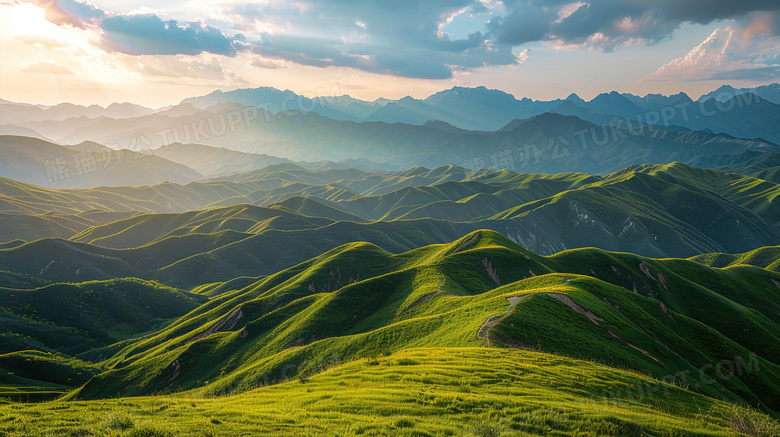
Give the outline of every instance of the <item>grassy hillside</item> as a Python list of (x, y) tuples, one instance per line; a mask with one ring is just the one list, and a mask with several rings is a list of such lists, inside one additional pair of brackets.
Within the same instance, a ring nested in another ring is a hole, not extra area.
[(734, 172), (762, 179), (776, 183), (780, 183), (780, 153), (774, 152), (767, 153), (755, 152), (747, 152), (741, 156), (734, 162), (726, 166), (718, 168), (720, 170)]
[(287, 200), (295, 197), (320, 198), (324, 201), (350, 198), (359, 195), (393, 191), (409, 186), (434, 184), (448, 180), (461, 181), (473, 175), (461, 169), (450, 167), (443, 169), (388, 173), (370, 173), (353, 169), (326, 169), (319, 171), (308, 170), (293, 164), (285, 164), (250, 173), (235, 175), (230, 179), (217, 179), (205, 182), (194, 182), (185, 185), (167, 182), (148, 186), (101, 186), (88, 189), (53, 189), (46, 184), (38, 186), (0, 177), (0, 218), (4, 225), (0, 230), (0, 242), (21, 238), (27, 241), (48, 237), (69, 238), (91, 227), (130, 217), (139, 213), (173, 213), (233, 206), (246, 203), (261, 206), (271, 206), (278, 203), (281, 207), (317, 217), (329, 217), (336, 220), (362, 220), (337, 208), (328, 207), (319, 202), (311, 204), (304, 200)]
[(780, 247), (776, 246), (760, 248), (749, 252), (738, 254), (732, 254), (716, 253), (699, 255), (691, 258), (691, 260), (713, 267), (722, 268), (741, 265), (748, 265), (757, 266), (769, 270), (780, 272)]
[[(686, 380), (674, 380), (694, 391), (731, 401), (744, 401), (774, 409), (780, 408), (780, 340), (779, 275), (756, 268), (713, 270), (690, 261), (651, 259), (590, 249), (568, 251), (552, 257), (541, 257), (526, 251), (495, 232), (479, 231), (447, 245), (426, 246), (397, 256), (365, 243), (347, 245), (242, 288), (212, 296), (209, 302), (153, 335), (98, 353), (112, 357), (103, 364), (109, 368), (71, 395), (78, 398), (106, 397), (116, 393), (139, 395), (182, 389), (214, 394), (242, 391), (284, 371), (289, 377), (314, 371), (308, 362), (318, 356), (338, 355), (343, 361), (395, 352), (414, 347), (521, 347), (643, 371), (661, 380), (669, 375), (687, 375)], [(750, 368), (728, 378), (710, 378), (699, 370), (712, 363), (737, 361)]]
[(24, 388), (50, 384), (71, 388), (79, 386), (87, 382), (91, 377), (100, 372), (98, 366), (73, 358), (48, 352), (32, 351), (19, 351), (0, 355), (0, 378), (5, 389), (11, 387)]
[[(736, 435), (775, 435), (778, 425), (762, 413), (741, 407), (749, 404), (775, 416), (780, 406), (780, 274), (746, 264), (715, 269), (690, 260), (648, 258), (590, 248), (569, 250), (550, 256), (535, 255), (494, 231), (480, 230), (446, 244), (430, 245), (395, 254), (365, 242), (352, 242), (265, 277), (243, 277), (225, 282), (202, 282), (192, 295), (138, 279), (51, 285), (33, 290), (2, 290), (4, 334), (0, 362), (5, 398), (45, 400), (67, 391), (67, 401), (37, 405), (0, 404), (0, 414), (14, 418), (0, 423), (0, 431), (32, 434), (51, 431), (100, 435), (163, 435), (203, 428), (217, 434), (271, 430), (281, 434), (341, 428), (343, 434), (441, 434), (456, 429), (477, 435), (518, 432), (565, 435)], [(38, 420), (40, 408), (56, 410), (47, 421)]]
[[(778, 423), (758, 413), (715, 400), (640, 375), (595, 364), (536, 352), (473, 348), (417, 348), (379, 357), (342, 363), (337, 357), (321, 357), (322, 373), (230, 397), (206, 398), (193, 395), (141, 398), (126, 398), (89, 402), (66, 402), (0, 405), (0, 431), (12, 434), (41, 434), (52, 432), (79, 435), (171, 436), (176, 435), (235, 435), (272, 433), (276, 435), (336, 434), (345, 436), (362, 435), (513, 435), (606, 436), (625, 437), (651, 435), (700, 436), (730, 436), (742, 432), (766, 437), (778, 432)], [(631, 394), (646, 390), (646, 395)]]
[[(144, 187), (101, 187), (88, 190), (51, 190), (7, 180), (0, 190), (0, 209), (8, 212), (0, 218), (5, 225), (0, 238), (34, 240), (44, 237), (60, 237), (116, 249), (135, 248), (173, 236), (219, 233), (226, 230), (254, 235), (272, 232), (320, 230), (327, 234), (327, 225), (336, 222), (398, 222), (398, 226), (409, 227), (409, 235), (421, 230), (417, 225), (434, 226), (445, 239), (425, 239), (416, 245), (447, 242), (457, 237), (447, 230), (455, 227), (460, 234), (483, 227), (501, 232), (535, 253), (551, 254), (568, 248), (594, 246), (609, 250), (628, 251), (648, 256), (688, 257), (703, 253), (748, 251), (760, 247), (780, 244), (780, 207), (773, 201), (780, 192), (779, 186), (766, 180), (688, 166), (681, 163), (633, 166), (603, 177), (581, 173), (541, 174), (518, 174), (507, 170), (470, 172), (450, 165), (429, 170), (421, 168), (392, 172), (370, 172), (354, 169), (307, 170), (289, 162), (258, 170), (185, 185), (166, 184)], [(336, 239), (335, 243), (319, 247), (319, 253), (351, 240)], [(319, 235), (314, 240), (329, 241), (329, 236)], [(299, 262), (314, 254), (309, 253), (294, 260)]]
[(180, 316), (199, 305), (204, 299), (159, 284), (133, 279), (115, 279), (101, 282), (83, 282), (76, 284), (54, 284), (31, 290), (0, 288), (0, 325), (3, 331), (12, 335), (4, 342), (0, 353), (10, 353), (18, 350), (33, 349), (64, 352), (74, 354), (117, 342), (165, 325), (168, 320)]
[(129, 211), (116, 213), (99, 211), (74, 214), (63, 214), (49, 213), (37, 215), (17, 214), (0, 214), (0, 241), (6, 242), (17, 241), (31, 241), (46, 237), (51, 237), (67, 239), (93, 226), (100, 226), (121, 219), (134, 216), (136, 212)]
[(264, 208), (247, 205), (239, 205), (231, 207), (219, 208), (204, 211), (195, 211), (179, 214), (148, 214), (138, 215), (131, 218), (110, 223), (104, 226), (93, 227), (71, 238), (71, 240), (109, 248), (124, 248), (141, 246), (167, 238), (192, 234), (215, 234), (225, 231), (231, 231), (249, 234), (257, 234), (266, 229), (291, 230), (312, 229), (332, 224), (334, 220), (301, 215), (278, 208)]
[[(469, 176), (460, 168), (414, 169), (384, 174), (347, 169), (312, 172), (291, 164), (282, 164), (251, 174), (234, 175), (236, 180), (166, 187), (124, 188), (128, 195), (142, 191), (159, 205), (162, 191), (176, 197), (201, 196), (201, 201), (222, 194), (225, 205), (242, 199), (269, 206), (243, 204), (179, 213), (83, 212), (78, 215), (82, 227), (89, 221), (119, 219), (82, 230), (68, 241), (45, 239), (0, 249), (0, 269), (54, 282), (96, 280), (134, 276), (188, 289), (207, 283), (227, 281), (235, 277), (272, 274), (346, 243), (366, 240), (396, 254), (428, 244), (445, 243), (477, 229), (494, 229), (534, 253), (553, 254), (570, 248), (591, 247), (655, 257), (689, 257), (705, 253), (736, 253), (780, 244), (780, 207), (774, 202), (780, 187), (764, 180), (674, 163), (665, 165), (637, 165), (601, 178), (578, 173), (524, 175), (508, 171), (488, 172)], [(9, 234), (38, 223), (21, 215)], [(225, 198), (224, 192), (235, 194), (238, 187), (248, 194)], [(35, 187), (19, 186), (23, 194)]]

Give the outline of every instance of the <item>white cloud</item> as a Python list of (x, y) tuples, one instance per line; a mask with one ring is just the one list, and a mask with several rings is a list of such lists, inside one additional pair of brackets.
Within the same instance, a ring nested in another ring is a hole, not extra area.
[(516, 54), (516, 59), (518, 64), (521, 64), (528, 60), (528, 59), (530, 55), (530, 49), (524, 49), (524, 50), (517, 55)]
[(765, 80), (780, 76), (780, 40), (775, 29), (767, 24), (772, 15), (768, 13), (758, 13), (749, 17), (745, 24), (735, 23), (728, 27), (716, 29), (701, 43), (688, 52), (685, 56), (670, 61), (647, 78), (651, 80), (703, 80), (726, 79)]
[(559, 9), (557, 13), (559, 18), (553, 23), (560, 23), (577, 11), (580, 7), (585, 6), (589, 6), (589, 3), (578, 1), (579, 2), (570, 3), (563, 6)]
[(75, 74), (72, 70), (64, 66), (59, 65), (47, 62), (38, 62), (20, 70), (21, 71), (26, 73), (43, 74)]
[(255, 59), (250, 62), (250, 65), (255, 67), (267, 69), (273, 69), (286, 68), (288, 63), (283, 60), (264, 58), (260, 56), (256, 56)]
[(706, 39), (683, 57), (677, 58), (658, 69), (650, 78), (658, 79), (689, 78), (704, 75), (711, 74), (722, 69), (735, 60), (730, 53), (734, 48), (731, 43), (734, 31), (729, 28), (722, 29), (718, 28)]

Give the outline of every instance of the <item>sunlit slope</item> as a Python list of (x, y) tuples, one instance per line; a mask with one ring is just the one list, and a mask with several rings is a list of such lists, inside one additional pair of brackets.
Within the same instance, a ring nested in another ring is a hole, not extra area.
[[(689, 257), (704, 253), (737, 253), (780, 244), (780, 210), (775, 200), (780, 188), (769, 181), (677, 164), (635, 166), (601, 178), (578, 173), (524, 175), (502, 170), (471, 175), (458, 168), (417, 169), (376, 175), (353, 169), (314, 172), (286, 163), (229, 180), (139, 187), (105, 187), (92, 190), (48, 190), (9, 181), (5, 186), (14, 202), (27, 205), (37, 202), (45, 209), (56, 203), (62, 212), (55, 214), (27, 213), (0, 217), (7, 240), (34, 239), (41, 234), (70, 235), (74, 243), (44, 239), (0, 253), (0, 268), (52, 281), (107, 279), (116, 276), (135, 276), (187, 287), (244, 276), (268, 275), (351, 241), (366, 241), (398, 253), (428, 244), (448, 242), (476, 229), (494, 229), (534, 253), (549, 254), (576, 247), (592, 247), (656, 257)], [(94, 210), (106, 199), (118, 199), (121, 195), (126, 204), (108, 203), (105, 211)], [(185, 212), (160, 212), (204, 203), (208, 206)], [(233, 201), (251, 201), (233, 206)]]
[[(142, 186), (102, 186), (85, 189), (54, 189), (48, 186), (36, 186), (0, 177), (0, 219), (4, 225), (0, 230), (0, 243), (19, 238), (28, 241), (46, 237), (70, 238), (91, 226), (104, 224), (140, 213), (179, 213), (192, 210), (202, 210), (246, 204), (269, 206), (276, 204), (280, 207), (311, 216), (343, 220), (363, 221), (360, 217), (326, 205), (327, 201), (352, 198), (359, 195), (396, 190), (409, 186), (422, 186), (447, 181), (461, 181), (473, 175), (461, 169), (450, 167), (440, 169), (389, 173), (369, 173), (353, 169), (310, 171), (293, 164), (271, 166), (261, 171), (237, 175), (231, 181), (223, 179), (185, 184), (170, 183)], [(149, 183), (149, 180), (138, 180), (137, 184)], [(321, 199), (313, 204), (309, 199)]]
[(752, 251), (739, 254), (729, 254), (719, 253), (698, 255), (690, 259), (712, 267), (723, 268), (740, 265), (751, 265), (774, 271), (780, 271), (780, 246), (772, 246), (756, 249)]
[[(474, 223), (503, 233), (530, 250), (547, 254), (574, 247), (595, 246), (611, 250), (629, 251), (652, 256), (690, 256), (700, 253), (729, 251), (737, 252), (780, 243), (780, 231), (775, 224), (780, 222), (780, 207), (773, 201), (780, 192), (779, 186), (767, 181), (709, 170), (699, 169), (677, 163), (661, 166), (638, 166), (601, 178), (580, 174), (538, 175), (520, 175), (507, 171), (485, 174), (474, 180), (408, 187), (385, 194), (334, 198), (310, 192), (305, 196), (289, 197), (277, 205), (308, 215), (348, 221), (373, 220), (390, 221), (428, 219), (449, 223)], [(110, 229), (97, 233), (114, 234)]]
[(0, 413), (9, 419), (0, 423), (0, 432), (42, 434), (55, 431), (68, 433), (101, 435), (120, 432), (160, 436), (207, 434), (211, 435), (272, 434), (295, 436), (313, 434), (412, 436), (417, 435), (480, 435), (523, 434), (538, 435), (639, 437), (644, 435), (725, 436), (762, 429), (769, 435), (778, 428), (765, 416), (633, 373), (596, 364), (537, 352), (476, 348), (416, 348), (370, 359), (342, 362), (338, 356), (322, 356), (317, 368), (322, 372), (301, 381), (295, 380), (230, 397), (204, 398), (193, 395), (36, 404), (0, 405)]
[[(601, 178), (581, 174), (521, 175), (506, 171), (482, 174), (478, 181), (446, 182), (433, 186), (407, 187), (385, 194), (362, 196), (352, 195), (347, 199), (292, 196), (271, 207), (240, 205), (174, 214), (143, 214), (86, 229), (72, 239), (89, 245), (46, 239), (0, 251), (0, 268), (52, 281), (107, 279), (113, 276), (137, 276), (187, 288), (211, 282), (270, 274), (352, 241), (366, 241), (398, 253), (428, 244), (448, 242), (479, 228), (496, 230), (534, 253), (551, 254), (574, 247), (593, 247), (657, 257), (689, 257), (704, 253), (740, 252), (780, 244), (780, 231), (774, 223), (780, 218), (776, 197), (780, 190), (776, 184), (758, 179), (675, 164), (659, 166), (638, 166)], [(323, 175), (293, 168), (270, 170), (268, 177), (319, 177)], [(426, 178), (436, 178), (455, 169), (445, 168), (424, 171)], [(398, 173), (394, 178), (415, 178), (421, 170)]]
[(7, 242), (17, 239), (23, 241), (32, 241), (44, 237), (69, 238), (93, 226), (98, 226), (135, 215), (137, 212), (116, 212), (94, 211), (70, 215), (51, 213), (36, 215), (6, 214), (0, 213), (0, 241)]
[(138, 277), (158, 280), (169, 285), (187, 288), (217, 281), (224, 281), (240, 276), (267, 275), (289, 267), (341, 245), (358, 240), (383, 245), (396, 252), (401, 252), (427, 244), (453, 240), (475, 228), (473, 224), (454, 224), (429, 220), (416, 222), (381, 222), (370, 224), (362, 224), (351, 222), (337, 222), (322, 228), (295, 230), (262, 229), (259, 234), (247, 234), (227, 229), (210, 235), (195, 233), (179, 236), (171, 236), (147, 245), (131, 249), (110, 249), (88, 244), (56, 239), (44, 239), (0, 250), (0, 268), (41, 280), (58, 282), (69, 281), (103, 280), (115, 277)]
[(288, 230), (313, 229), (334, 223), (332, 219), (305, 216), (281, 209), (264, 208), (247, 205), (237, 205), (237, 206), (213, 209), (205, 211), (195, 211), (179, 214), (144, 214), (98, 227), (94, 227), (72, 237), (71, 240), (109, 248), (125, 248), (142, 246), (162, 239), (192, 234), (214, 234), (225, 231), (231, 231), (248, 234), (256, 234), (266, 229)]
[(610, 175), (604, 180), (510, 209), (492, 217), (501, 220), (511, 219), (526, 226), (518, 226), (517, 233), (504, 233), (531, 250), (548, 253), (571, 247), (594, 246), (610, 250), (628, 251), (651, 256), (691, 256), (700, 253), (749, 250), (758, 247), (770, 245), (780, 237), (776, 224), (780, 211), (774, 199), (780, 191), (777, 185), (765, 181), (690, 167), (678, 163), (661, 166), (641, 166)]
[[(291, 374), (310, 371), (305, 363), (318, 356), (335, 354), (345, 359), (397, 351), (412, 347), (520, 346), (645, 371), (658, 378), (689, 370), (689, 388), (706, 394), (732, 400), (741, 399), (778, 408), (780, 383), (780, 324), (778, 274), (752, 267), (719, 271), (689, 261), (652, 259), (591, 249), (568, 251), (553, 257), (540, 257), (524, 250), (495, 232), (479, 231), (450, 244), (429, 246), (395, 256), (365, 242), (347, 245), (236, 291), (225, 291), (153, 336), (104, 352), (114, 354), (107, 362), (112, 369), (96, 377), (73, 395), (81, 398), (103, 397), (110, 393), (147, 394), (162, 390), (201, 389), (213, 394), (248, 388), (283, 370)], [(763, 370), (705, 383), (697, 370), (704, 365), (738, 357)]]

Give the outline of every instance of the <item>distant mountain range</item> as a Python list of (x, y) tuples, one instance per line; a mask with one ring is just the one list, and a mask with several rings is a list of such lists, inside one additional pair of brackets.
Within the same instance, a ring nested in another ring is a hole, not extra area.
[[(216, 91), (205, 96), (189, 98), (182, 101), (204, 109), (220, 103), (235, 102), (243, 105), (265, 107), (274, 114), (287, 110), (318, 113), (327, 117), (344, 121), (376, 121), (422, 125), (429, 121), (440, 120), (464, 129), (494, 131), (515, 119), (523, 119), (550, 112), (576, 116), (598, 124), (614, 122), (621, 118), (639, 118), (647, 123), (658, 125), (658, 121), (666, 121), (665, 128), (670, 123), (694, 129), (707, 129), (736, 136), (754, 138), (738, 127), (739, 122), (723, 124), (723, 113), (729, 113), (731, 118), (747, 120), (769, 109), (770, 113), (754, 121), (757, 126), (768, 116), (777, 122), (777, 109), (772, 106), (780, 104), (780, 84), (772, 84), (749, 89), (736, 89), (725, 85), (710, 93), (704, 94), (696, 102), (684, 93), (669, 96), (650, 94), (643, 97), (615, 92), (603, 93), (588, 102), (573, 94), (564, 99), (537, 101), (525, 98), (519, 100), (503, 91), (481, 87), (472, 88), (456, 87), (436, 93), (422, 100), (406, 97), (398, 100), (378, 99), (372, 102), (355, 99), (349, 96), (336, 96), (324, 95), (312, 98), (298, 95), (288, 90), (282, 91), (272, 88), (240, 89), (228, 92)], [(752, 108), (753, 100), (746, 99), (755, 95), (759, 97), (755, 101), (769, 103)], [(763, 138), (778, 142), (780, 138), (774, 131)], [(703, 103), (714, 97), (720, 104), (708, 106)], [(738, 96), (734, 104), (724, 104)]]
[[(0, 134), (34, 136), (67, 144), (90, 140), (107, 143), (113, 141), (121, 147), (142, 130), (152, 141), (159, 131), (184, 126), (193, 121), (197, 123), (227, 109), (238, 110), (247, 107), (254, 107), (269, 111), (273, 118), (315, 113), (336, 121), (396, 123), (419, 126), (431, 122), (442, 122), (460, 129), (480, 131), (496, 131), (517, 119), (526, 119), (548, 112), (575, 116), (599, 125), (614, 124), (619, 128), (637, 128), (640, 124), (655, 129), (667, 130), (676, 126), (692, 130), (708, 130), (742, 138), (758, 138), (780, 143), (780, 83), (747, 89), (738, 89), (725, 85), (694, 100), (683, 93), (667, 96), (652, 93), (642, 97), (627, 93), (607, 92), (587, 101), (574, 94), (562, 99), (539, 101), (526, 98), (518, 99), (503, 91), (481, 87), (472, 88), (456, 87), (436, 93), (424, 99), (405, 97), (397, 100), (379, 99), (372, 101), (359, 100), (346, 95), (336, 95), (337, 89), (299, 95), (289, 90), (264, 87), (223, 92), (218, 90), (206, 95), (184, 99), (180, 104), (155, 110), (127, 103), (113, 104), (105, 108), (95, 105), (87, 107), (65, 103), (49, 107), (1, 101), (0, 106)], [(178, 131), (180, 142), (204, 142)], [(221, 146), (232, 147), (232, 140), (228, 139)], [(237, 122), (247, 123), (245, 115)], [(275, 141), (263, 136), (262, 142)]]
[(734, 88), (728, 85), (724, 85), (713, 91), (705, 94), (699, 97), (698, 101), (704, 101), (713, 98), (719, 101), (724, 102), (735, 96), (751, 93), (755, 93), (763, 100), (771, 102), (771, 103), (780, 104), (780, 83), (774, 83), (768, 85), (751, 88)]
[[(230, 116), (243, 113), (242, 106), (235, 103), (226, 103), (184, 115), (173, 116), (157, 114), (125, 119), (75, 119), (56, 122), (29, 122), (25, 125), (49, 138), (60, 137), (60, 143), (77, 145), (64, 147), (49, 142), (46, 155), (13, 167), (26, 168), (25, 172), (0, 174), (12, 178), (40, 185), (47, 178), (42, 166), (46, 160), (65, 156), (69, 161), (73, 152), (67, 150), (92, 145), (96, 150), (103, 143), (136, 150), (140, 147), (162, 159), (185, 165), (196, 171), (173, 177), (162, 171), (148, 182), (195, 180), (207, 176), (246, 171), (293, 160), (308, 168), (327, 165), (321, 161), (334, 161), (336, 167), (351, 166), (367, 170), (454, 165), (470, 168), (503, 168), (528, 173), (574, 171), (604, 175), (634, 164), (662, 164), (677, 161), (698, 167), (719, 168), (732, 167), (745, 160), (760, 159), (761, 154), (780, 152), (780, 146), (765, 139), (745, 139), (703, 130), (692, 130), (673, 125), (667, 128), (619, 124), (607, 126), (589, 122), (577, 116), (546, 113), (527, 119), (515, 119), (495, 131), (472, 131), (461, 129), (443, 121), (430, 121), (422, 125), (396, 123), (339, 121), (314, 113), (255, 120), (247, 126), (242, 122), (232, 131), (223, 125)], [(757, 119), (753, 122), (741, 122), (740, 129), (762, 132), (779, 127)], [(34, 142), (18, 140), (13, 146), (2, 144), (17, 136), (1, 136), (0, 146), (17, 150), (24, 155)], [(713, 118), (732, 124), (729, 112)], [(771, 105), (763, 115), (770, 114), (774, 104), (762, 102), (756, 108)], [(105, 185), (116, 185), (110, 180), (96, 182)], [(192, 130), (196, 128), (203, 130), (196, 136)], [(71, 131), (62, 137), (66, 125)], [(54, 186), (88, 186), (76, 184)], [(631, 104), (627, 98), (616, 96)]]
[(91, 187), (103, 185), (118, 186), (122, 185), (155, 184), (167, 181), (183, 183), (204, 178), (201, 174), (186, 166), (154, 155), (126, 150), (115, 150), (93, 142), (84, 142), (75, 146), (65, 147), (35, 138), (0, 135), (0, 175), (21, 181), (48, 187)]

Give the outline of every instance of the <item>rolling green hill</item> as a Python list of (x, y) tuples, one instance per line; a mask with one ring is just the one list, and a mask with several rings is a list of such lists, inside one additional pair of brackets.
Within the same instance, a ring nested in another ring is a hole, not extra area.
[(730, 165), (720, 168), (720, 170), (734, 172), (747, 175), (772, 182), (776, 183), (780, 183), (780, 153), (770, 153), (748, 152)]
[[(526, 251), (499, 234), (480, 230), (450, 244), (428, 246), (395, 256), (365, 242), (347, 245), (239, 289), (212, 296), (209, 302), (155, 334), (94, 355), (113, 353), (104, 364), (109, 367), (72, 395), (81, 398), (104, 397), (111, 393), (142, 395), (164, 390), (197, 389), (206, 394), (242, 391), (284, 370), (291, 376), (310, 371), (304, 364), (314, 357), (335, 354), (345, 360), (396, 352), (411, 347), (521, 347), (643, 371), (660, 378), (684, 372), (687, 381), (677, 381), (694, 391), (732, 401), (741, 399), (776, 409), (780, 404), (779, 391), (780, 323), (778, 274), (750, 266), (716, 271), (691, 261), (657, 260), (590, 249), (567, 251), (552, 257), (541, 257)], [(697, 370), (711, 363), (739, 360), (763, 371), (744, 371), (740, 378), (710, 378)]]
[[(124, 187), (87, 190), (47, 190), (8, 181), (7, 191), (21, 201), (52, 198), (72, 208), (75, 214), (9, 214), (4, 220), (13, 225), (5, 229), (8, 240), (28, 234), (33, 242), (0, 248), (0, 269), (51, 282), (105, 280), (117, 277), (138, 277), (188, 289), (207, 283), (272, 274), (354, 240), (370, 242), (398, 254), (424, 245), (448, 242), (477, 229), (490, 229), (503, 234), (530, 251), (547, 255), (578, 247), (591, 247), (655, 257), (690, 257), (705, 253), (735, 253), (780, 244), (780, 208), (774, 200), (780, 192), (778, 185), (765, 180), (675, 163), (663, 165), (638, 165), (601, 177), (577, 173), (525, 175), (507, 171), (470, 173), (454, 166), (375, 174), (353, 169), (313, 172), (288, 163), (224, 180), (134, 188)], [(167, 208), (172, 201), (179, 205), (206, 203), (210, 206), (201, 210), (172, 213), (120, 211), (124, 208)], [(120, 212), (77, 210), (98, 207), (103, 200), (122, 196), (127, 206), (112, 205)], [(35, 238), (36, 232), (60, 232), (60, 224), (73, 231), (68, 240)], [(35, 227), (41, 219), (51, 226)], [(248, 199), (254, 204), (231, 204)]]
[(239, 205), (231, 207), (219, 208), (200, 212), (196, 211), (178, 214), (142, 214), (129, 219), (117, 221), (105, 226), (93, 227), (71, 238), (72, 241), (83, 242), (110, 248), (122, 248), (142, 246), (165, 238), (193, 234), (215, 234), (225, 231), (231, 231), (248, 234), (257, 234), (265, 229), (290, 230), (319, 228), (334, 223), (331, 219), (305, 216), (277, 208), (265, 208), (246, 205)]
[[(571, 249), (552, 256), (535, 255), (495, 231), (479, 230), (447, 244), (430, 245), (395, 254), (369, 243), (352, 242), (265, 277), (202, 283), (194, 295), (139, 280), (118, 280), (3, 291), (6, 343), (21, 345), (0, 355), (7, 397), (46, 399), (70, 389), (62, 406), (51, 423), (35, 420), (36, 406), (23, 407), (30, 419), (0, 425), (7, 432), (78, 429), (68, 421), (71, 414), (80, 415), (79, 432), (111, 432), (111, 425), (128, 432), (188, 432), (195, 422), (205, 420), (219, 432), (243, 430), (230, 403), (266, 413), (266, 426), (291, 434), (324, 422), (306, 419), (288, 422), (272, 413), (278, 395), (286, 397), (288, 408), (307, 408), (310, 399), (332, 412), (328, 423), (353, 434), (357, 423), (365, 430), (442, 432), (458, 423), (493, 432), (525, 431), (532, 421), (539, 433), (576, 434), (579, 429), (606, 435), (641, 435), (649, 430), (680, 435), (728, 435), (739, 430), (772, 434), (778, 425), (760, 413), (737, 406), (750, 403), (774, 416), (780, 407), (780, 274), (752, 266), (712, 268), (691, 260), (649, 258), (594, 249)], [(200, 405), (163, 420), (155, 405), (180, 405), (176, 402)], [(344, 414), (357, 411), (359, 404), (373, 420), (347, 424)], [(448, 395), (485, 403), (447, 407)], [(417, 393), (423, 397), (407, 410), (401, 393)], [(513, 413), (507, 402), (521, 395), (524, 414)], [(143, 396), (125, 400), (101, 400), (108, 410), (95, 409), (97, 400), (121, 396)], [(429, 408), (439, 412), (436, 419), (415, 420)], [(488, 422), (475, 418), (476, 410), (497, 418)], [(185, 390), (184, 397), (155, 396)], [(332, 397), (320, 399), (320, 391), (331, 390)], [(64, 352), (72, 356), (23, 351)], [(0, 414), (14, 414), (1, 405)]]
[(3, 331), (12, 335), (4, 342), (0, 354), (29, 349), (36, 349), (74, 354), (117, 342), (165, 324), (168, 320), (182, 315), (202, 302), (203, 298), (154, 283), (133, 279), (114, 279), (101, 282), (83, 282), (76, 284), (53, 284), (30, 290), (1, 288), (0, 321)]
[(144, 186), (98, 186), (87, 189), (56, 189), (28, 184), (5, 178), (0, 178), (0, 212), (11, 214), (42, 214), (46, 213), (77, 214), (92, 211), (106, 211), (119, 212), (132, 211), (165, 213), (201, 209), (220, 202), (228, 206), (244, 203), (256, 203), (261, 207), (287, 198), (308, 193), (304, 189), (317, 189), (347, 179), (344, 183), (369, 193), (386, 186), (388, 191), (418, 184), (426, 185), (438, 183), (444, 179), (462, 180), (469, 175), (465, 170), (456, 168), (444, 176), (439, 172), (424, 169), (420, 175), (410, 176), (406, 172), (384, 173), (367, 173), (356, 169), (314, 171), (305, 169), (294, 164), (272, 166), (260, 171), (235, 175), (230, 178), (223, 178), (185, 184), (166, 183)]
[(692, 260), (712, 267), (721, 268), (742, 265), (750, 265), (759, 267), (777, 272), (780, 272), (780, 246), (773, 246), (756, 249), (749, 252), (738, 254), (730, 254), (718, 253), (698, 255), (690, 259)]
[[(737, 252), (779, 243), (776, 229), (780, 219), (780, 209), (772, 202), (779, 191), (774, 183), (760, 179), (690, 167), (680, 164), (632, 166), (604, 177), (575, 173), (525, 175), (506, 171), (473, 173), (454, 166), (393, 172), (368, 172), (352, 169), (310, 171), (290, 163), (216, 180), (186, 184), (163, 184), (146, 187), (100, 187), (88, 190), (51, 190), (6, 180), (0, 189), (5, 233), (7, 241), (21, 237), (28, 241), (44, 237), (70, 238), (78, 234), (77, 241), (94, 241), (107, 236), (125, 233), (121, 226), (132, 226), (140, 220), (151, 222), (149, 216), (109, 224), (102, 230), (98, 226), (140, 213), (171, 213), (229, 207), (245, 203), (257, 206), (278, 207), (312, 217), (323, 217), (338, 221), (433, 219), (451, 223), (482, 222), (480, 226), (502, 231), (535, 252), (550, 253), (566, 248), (591, 245), (655, 256), (684, 256), (717, 251)], [(155, 241), (161, 236), (153, 233), (134, 243), (121, 238), (109, 247), (128, 248)], [(643, 232), (639, 245), (620, 236), (625, 225)], [(577, 238), (561, 232), (576, 224), (594, 227), (590, 233), (580, 232)], [(282, 221), (255, 229), (289, 230), (303, 227)], [(741, 226), (744, 239), (721, 232), (723, 226)], [(701, 226), (702, 213), (718, 223)], [(589, 220), (581, 220), (579, 210), (590, 211)], [(172, 230), (174, 236), (189, 233), (192, 229)], [(246, 233), (251, 226), (226, 227)], [(659, 233), (670, 236), (662, 242), (653, 241)], [(513, 221), (492, 225), (486, 219)], [(186, 216), (176, 219), (170, 216), (172, 222), (187, 221)], [(654, 233), (649, 228), (665, 228)]]
[(99, 368), (93, 364), (59, 354), (35, 351), (20, 351), (0, 355), (0, 396), (20, 402), (26, 402), (55, 399), (70, 390), (87, 382), (91, 377), (100, 372)]
[(386, 356), (341, 363), (324, 356), (320, 363), (323, 372), (306, 379), (288, 381), (235, 396), (208, 398), (191, 395), (124, 398), (85, 402), (62, 402), (0, 405), (0, 412), (6, 420), (0, 422), (0, 432), (36, 434), (59, 432), (74, 435), (105, 435), (118, 434), (140, 436), (273, 434), (295, 436), (310, 434), (413, 436), (428, 435), (534, 435), (640, 437), (646, 435), (709, 436), (755, 435), (770, 436), (779, 432), (776, 422), (760, 413), (709, 398), (644, 376), (585, 361), (573, 360), (537, 352), (476, 348), (415, 348)]

